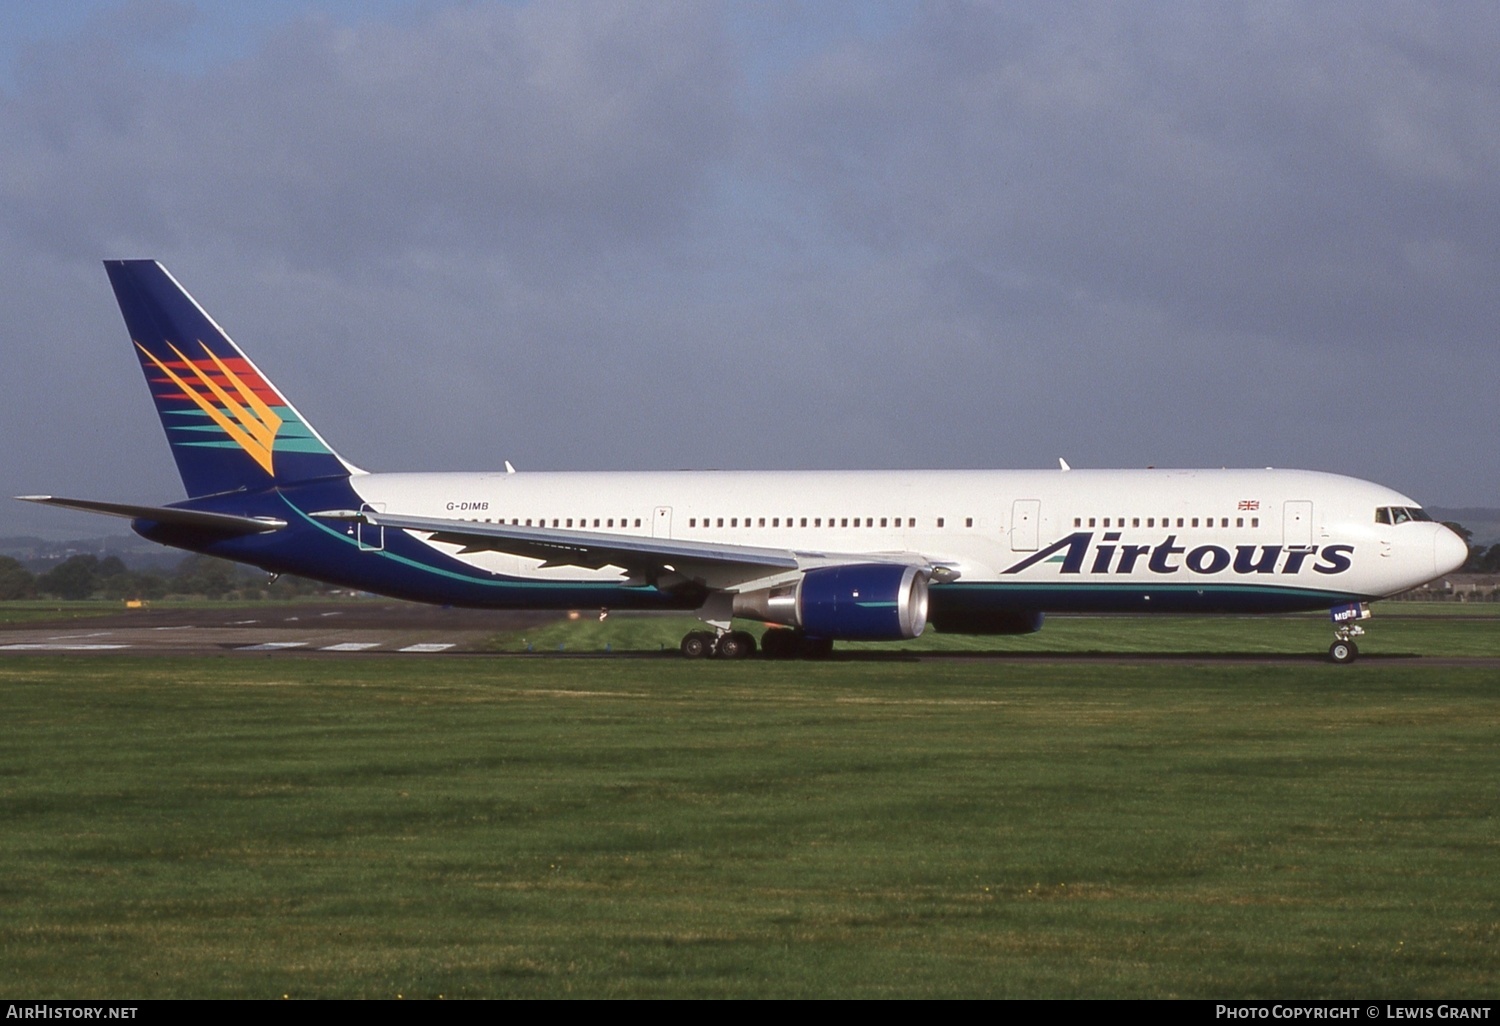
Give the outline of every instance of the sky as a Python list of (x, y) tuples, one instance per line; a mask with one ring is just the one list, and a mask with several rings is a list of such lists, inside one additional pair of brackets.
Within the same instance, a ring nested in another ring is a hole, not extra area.
[[(101, 265), (103, 258), (159, 258), (343, 456), (373, 470), (768, 468), (1052, 467), (1271, 466), (1328, 470), (1382, 482), (1432, 506), (1500, 506), (1500, 62), (1500, 4), (1363, 0), (1079, 3), (593, 2), (58, 1), (0, 5), (0, 367), (0, 489), (149, 503), (184, 497)], [(105, 528), (96, 518), (5, 502), (0, 535)]]

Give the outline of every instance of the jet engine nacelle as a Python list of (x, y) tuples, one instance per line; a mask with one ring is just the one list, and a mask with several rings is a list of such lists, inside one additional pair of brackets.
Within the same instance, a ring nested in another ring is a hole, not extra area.
[(927, 623), (929, 592), (928, 573), (916, 567), (887, 564), (860, 564), (845, 566), (825, 567), (806, 571), (796, 583), (735, 596), (733, 614), (803, 629), (809, 635), (836, 640), (898, 640), (919, 637)]

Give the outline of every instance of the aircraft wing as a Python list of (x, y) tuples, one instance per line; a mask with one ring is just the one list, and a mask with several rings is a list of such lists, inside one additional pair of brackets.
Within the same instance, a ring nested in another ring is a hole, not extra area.
[(674, 581), (691, 581), (714, 589), (731, 589), (744, 584), (820, 566), (879, 563), (916, 566), (928, 572), (935, 581), (955, 579), (957, 572), (914, 553), (842, 553), (788, 549), (522, 526), (362, 511), (331, 511), (312, 515), (327, 519), (358, 520), (375, 526), (427, 533), (431, 540), (461, 546), (461, 552), (493, 551), (542, 560), (543, 567), (570, 566), (592, 569), (614, 566), (639, 579), (662, 586)]

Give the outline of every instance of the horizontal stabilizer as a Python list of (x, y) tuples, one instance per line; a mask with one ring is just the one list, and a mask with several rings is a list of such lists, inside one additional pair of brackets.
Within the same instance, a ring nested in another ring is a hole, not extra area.
[(38, 495), (15, 497), (21, 500), (100, 514), (145, 520), (227, 534), (261, 534), (273, 532), (287, 527), (287, 521), (272, 518), (260, 518), (168, 507), (146, 506)]

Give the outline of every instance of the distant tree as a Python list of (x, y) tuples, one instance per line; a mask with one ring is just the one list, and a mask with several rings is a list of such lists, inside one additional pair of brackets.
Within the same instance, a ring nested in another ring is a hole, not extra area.
[(280, 576), (266, 591), (271, 598), (288, 598), (323, 594), (329, 590), (329, 585), (307, 578), (289, 574)]
[(189, 595), (200, 595), (213, 599), (221, 598), (238, 588), (237, 567), (233, 562), (199, 554), (193, 554), (185, 558), (179, 565), (170, 582), (171, 591)]
[(90, 553), (71, 557), (38, 578), (36, 584), (38, 591), (68, 600), (86, 599), (94, 593), (98, 585), (100, 560)]
[(25, 567), (12, 557), (0, 556), (0, 600), (11, 600), (29, 598), (35, 594), (36, 590), (35, 578)]
[(106, 598), (127, 600), (132, 599), (158, 599), (165, 596), (168, 590), (166, 581), (160, 574), (125, 570), (121, 572), (107, 575), (101, 573), (98, 583), (98, 592)]

